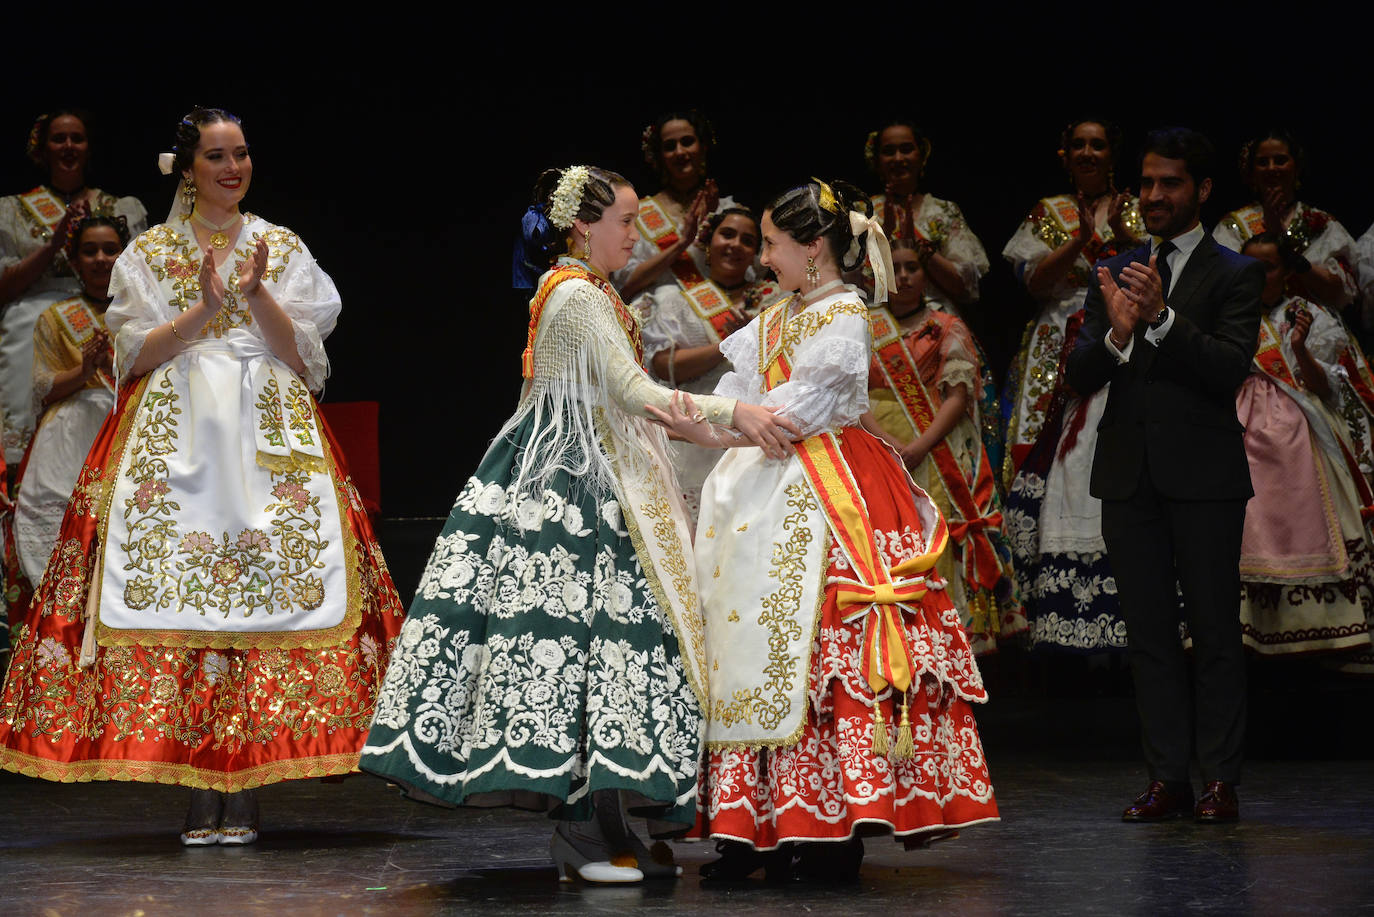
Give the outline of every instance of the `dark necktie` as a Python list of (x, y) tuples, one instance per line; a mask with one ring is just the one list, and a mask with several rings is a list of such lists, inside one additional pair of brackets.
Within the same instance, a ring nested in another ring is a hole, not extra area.
[(1177, 246), (1171, 241), (1163, 241), (1156, 251), (1156, 268), (1161, 280), (1162, 298), (1167, 302), (1168, 295), (1171, 287), (1172, 273), (1168, 260), (1170, 254), (1177, 250)]

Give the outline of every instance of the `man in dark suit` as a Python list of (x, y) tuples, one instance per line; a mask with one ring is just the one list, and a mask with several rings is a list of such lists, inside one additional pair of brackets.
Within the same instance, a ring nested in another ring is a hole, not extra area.
[[(1067, 366), (1069, 384), (1084, 397), (1110, 382), (1110, 393), (1099, 428), (1089, 492), (1102, 500), (1102, 530), (1125, 618), (1150, 786), (1122, 814), (1126, 821), (1151, 821), (1190, 811), (1200, 821), (1235, 820), (1246, 715), (1245, 672), (1239, 618), (1239, 563), (1245, 506), (1253, 492), (1234, 398), (1256, 350), (1264, 272), (1260, 263), (1220, 247), (1201, 227), (1198, 211), (1211, 192), (1212, 147), (1205, 137), (1188, 129), (1170, 128), (1149, 134), (1141, 164), (1140, 211), (1152, 238), (1147, 245), (1100, 263), (1086, 305), (1084, 326)], [(1180, 643), (1177, 592), (1180, 588), (1193, 648), (1191, 665)], [(1196, 751), (1205, 791), (1194, 805), (1189, 765)]]

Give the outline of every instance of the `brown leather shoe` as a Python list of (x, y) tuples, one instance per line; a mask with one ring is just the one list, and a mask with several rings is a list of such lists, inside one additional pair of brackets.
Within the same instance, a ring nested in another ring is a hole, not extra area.
[(1204, 792), (1198, 800), (1193, 812), (1195, 821), (1204, 823), (1225, 822), (1238, 820), (1238, 798), (1233, 784), (1223, 781), (1209, 781), (1206, 785)]
[(1163, 781), (1155, 780), (1122, 812), (1122, 820), (1128, 822), (1152, 822), (1182, 815), (1193, 809), (1194, 803), (1191, 787), (1184, 784), (1171, 791), (1170, 786)]

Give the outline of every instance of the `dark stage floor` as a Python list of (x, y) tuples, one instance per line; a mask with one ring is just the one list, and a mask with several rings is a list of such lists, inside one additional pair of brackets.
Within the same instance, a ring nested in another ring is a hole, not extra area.
[[(1121, 824), (1116, 815), (1143, 781), (1131, 744), (1130, 699), (1112, 697), (1073, 701), (1015, 699), (992, 705), (983, 721), (1003, 822), (974, 828), (929, 850), (908, 853), (886, 841), (871, 841), (858, 886), (838, 888), (700, 885), (696, 868), (715, 856), (709, 844), (677, 844), (686, 877), (636, 888), (560, 888), (546, 854), (550, 824), (541, 816), (497, 810), (442, 810), (403, 801), (379, 779), (358, 776), (336, 785), (311, 780), (263, 789), (263, 837), (253, 848), (182, 849), (176, 840), (187, 792), (181, 788), (127, 784), (56, 785), (0, 774), (0, 913), (25, 915), (292, 914), (491, 914), (531, 909), (550, 914), (675, 913), (822, 914), (1270, 914), (1374, 912), (1374, 786), (1367, 761), (1336, 754), (1337, 760), (1312, 760), (1294, 748), (1251, 762), (1241, 794), (1243, 821), (1231, 826), (1198, 826), (1187, 820), (1151, 826)], [(1347, 709), (1348, 729), (1368, 718)]]

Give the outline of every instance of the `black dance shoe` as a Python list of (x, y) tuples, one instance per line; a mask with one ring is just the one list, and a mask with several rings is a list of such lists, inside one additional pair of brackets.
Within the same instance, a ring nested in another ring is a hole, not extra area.
[(759, 851), (750, 845), (739, 841), (724, 840), (717, 843), (717, 852), (721, 854), (720, 859), (700, 866), (699, 875), (704, 882), (715, 883), (737, 882), (747, 879), (762, 867), (767, 882), (776, 884), (794, 881), (792, 844), (785, 844), (772, 851)]

